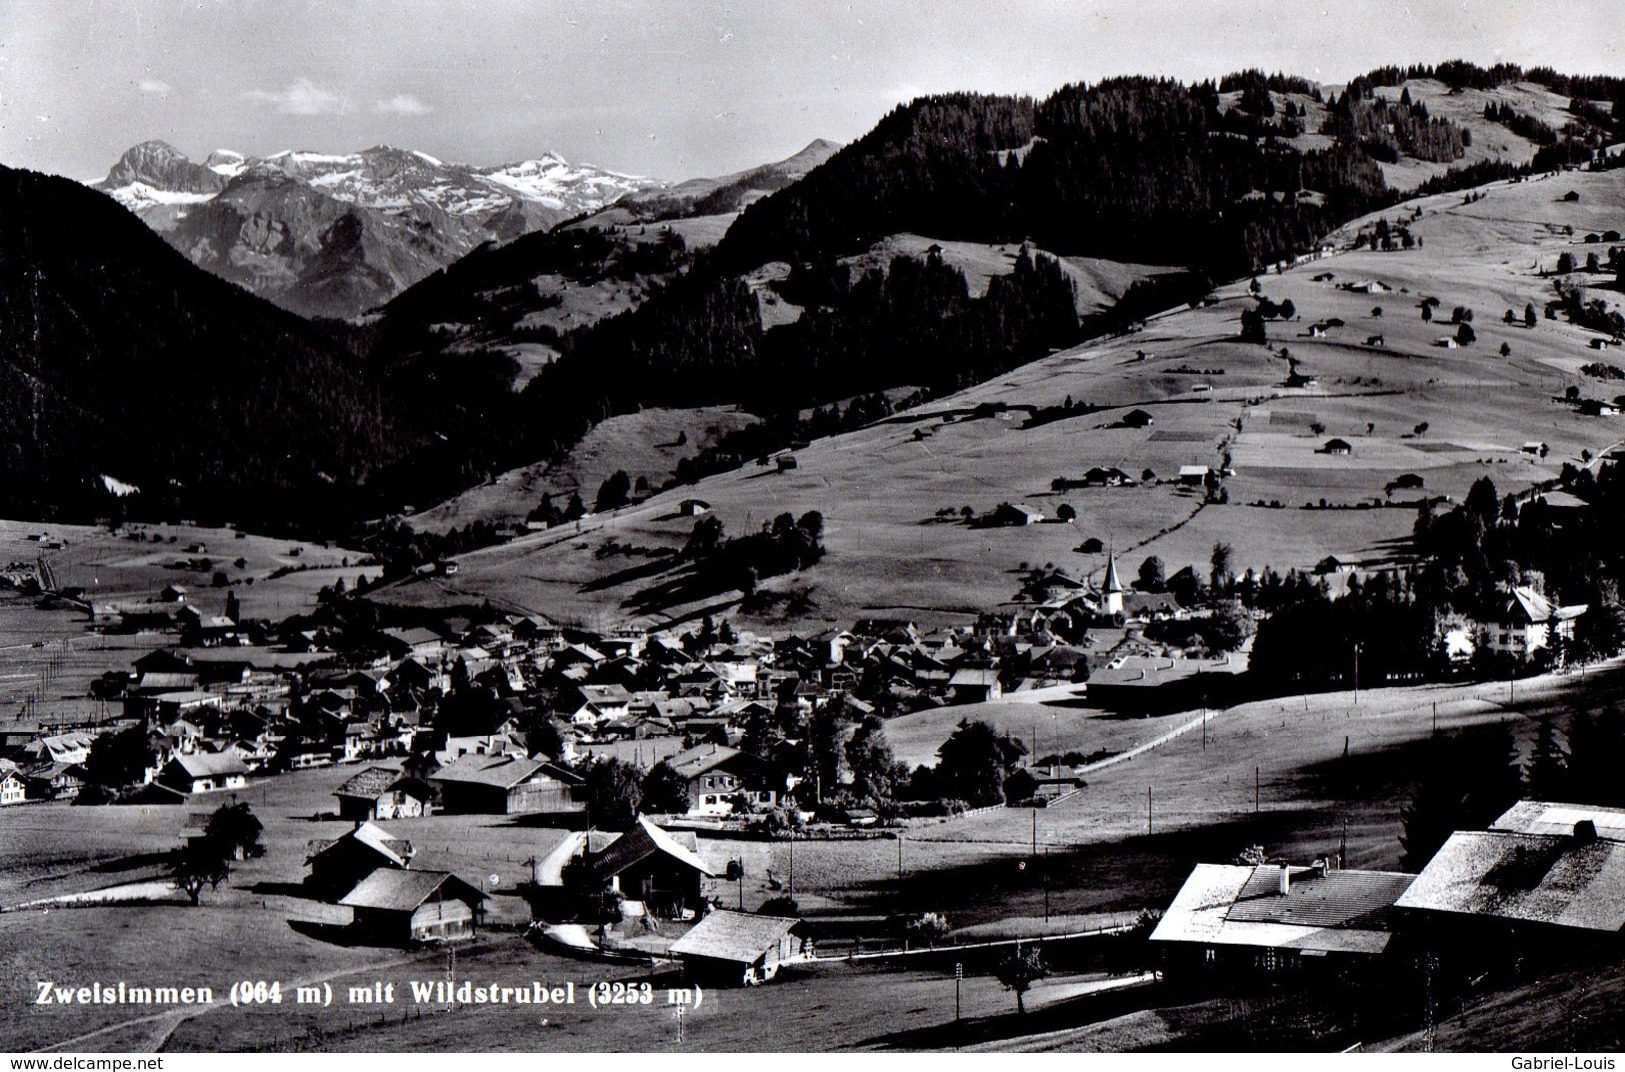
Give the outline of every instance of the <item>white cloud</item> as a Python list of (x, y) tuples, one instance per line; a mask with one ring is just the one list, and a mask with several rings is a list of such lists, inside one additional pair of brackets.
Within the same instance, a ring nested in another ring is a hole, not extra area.
[(418, 98), (408, 94), (399, 94), (386, 99), (375, 101), (372, 108), (375, 113), (408, 116), (417, 116), (430, 113), (433, 108)]
[(338, 95), (315, 85), (310, 79), (301, 77), (281, 91), (253, 90), (246, 94), (248, 99), (274, 104), (277, 112), (282, 114), (311, 116), (325, 114), (341, 114), (351, 110), (348, 102)]
[(163, 98), (168, 96), (172, 88), (169, 83), (158, 79), (144, 78), (138, 84), (139, 91), (143, 94)]

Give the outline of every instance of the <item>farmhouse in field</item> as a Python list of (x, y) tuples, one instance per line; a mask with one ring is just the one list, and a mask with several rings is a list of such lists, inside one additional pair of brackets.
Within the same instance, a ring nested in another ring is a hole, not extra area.
[(722, 985), (755, 985), (772, 980), (782, 965), (810, 960), (813, 954), (812, 940), (802, 934), (803, 924), (799, 919), (717, 910), (709, 915), (671, 946), (670, 952), (682, 959), (685, 978)]
[(177, 754), (163, 767), (158, 776), (158, 781), (171, 788), (183, 793), (208, 792), (241, 788), (246, 785), (247, 769), (240, 755), (233, 751), (222, 753), (201, 753)]
[(1001, 503), (993, 512), (988, 522), (994, 526), (1014, 526), (1019, 527), (1038, 523), (1044, 520), (1044, 515), (1041, 510), (1025, 504)]
[(559, 814), (584, 812), (585, 804), (576, 797), (581, 778), (544, 760), (505, 755), (499, 756), (467, 755), (442, 767), (428, 779), (440, 789), (443, 812), (454, 814)]
[(736, 798), (755, 806), (770, 807), (776, 804), (778, 793), (771, 785), (765, 764), (754, 756), (732, 747), (716, 744), (697, 746), (673, 756), (666, 763), (688, 782), (689, 816), (722, 816), (732, 812)]
[(1198, 976), (1211, 971), (1278, 972), (1321, 968), (1332, 971), (1371, 966), (1389, 947), (1395, 924), (1393, 908), (1418, 876), (1392, 872), (1340, 870), (1334, 862), (1318, 861), (1311, 866), (1198, 864), (1149, 938), (1163, 948), (1167, 972)]
[(399, 770), (386, 767), (368, 767), (336, 789), (334, 796), (338, 797), (340, 818), (348, 821), (383, 820), (421, 816), (432, 813), (433, 789), (420, 779), (403, 776)]
[(397, 838), (372, 822), (358, 822), (354, 829), (332, 841), (314, 841), (309, 844), (306, 863), (311, 870), (305, 884), (320, 896), (337, 898), (351, 890), (362, 880), (381, 868), (407, 869), (415, 851), (409, 841)]
[(1135, 409), (1123, 417), (1119, 423), (1122, 427), (1133, 428), (1146, 428), (1154, 423), (1154, 416), (1142, 409)]
[(478, 914), (486, 895), (469, 883), (448, 872), (377, 869), (337, 902), (353, 909), (353, 930), (360, 938), (380, 944), (405, 946), (417, 943), (456, 940), (475, 936)]
[(712, 508), (707, 501), (695, 498), (681, 500), (678, 511), (681, 516), (697, 516), (707, 513)]
[(1321, 453), (1332, 455), (1348, 455), (1352, 453), (1352, 445), (1347, 441), (1340, 438), (1334, 438), (1327, 441), (1321, 449)]
[(670, 833), (658, 827), (647, 817), (640, 816), (630, 830), (617, 836), (587, 861), (596, 878), (624, 896), (643, 903), (647, 912), (667, 918), (682, 918), (685, 912), (699, 909), (705, 902), (705, 881), (714, 874), (699, 857), (693, 832)]
[(1180, 466), (1178, 473), (1178, 482), (1184, 486), (1201, 486), (1206, 482), (1211, 468), (1205, 465), (1190, 464)]

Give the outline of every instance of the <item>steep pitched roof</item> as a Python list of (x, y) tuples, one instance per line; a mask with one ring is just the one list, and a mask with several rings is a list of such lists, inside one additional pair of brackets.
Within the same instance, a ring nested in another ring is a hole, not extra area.
[(1103, 586), (1103, 591), (1108, 594), (1122, 593), (1124, 589), (1119, 577), (1114, 554), (1109, 554)]
[(347, 842), (359, 843), (376, 852), (394, 866), (403, 869), (408, 867), (414, 851), (409, 841), (395, 837), (381, 827), (369, 821), (361, 823), (354, 829), (339, 838), (318, 846), (314, 845), (310, 859), (334, 849)]
[(662, 853), (710, 877), (714, 874), (695, 852), (681, 844), (645, 816), (639, 816), (636, 825), (605, 848), (593, 861), (594, 870), (604, 878), (617, 874), (656, 853)]
[(372, 873), (337, 902), (343, 906), (401, 911), (412, 911), (439, 893), (444, 897), (475, 903), (486, 898), (486, 894), (449, 872), (381, 869)]
[(754, 962), (800, 924), (800, 919), (750, 914), (726, 910), (717, 910), (708, 915), (669, 948), (671, 953), (749, 964)]

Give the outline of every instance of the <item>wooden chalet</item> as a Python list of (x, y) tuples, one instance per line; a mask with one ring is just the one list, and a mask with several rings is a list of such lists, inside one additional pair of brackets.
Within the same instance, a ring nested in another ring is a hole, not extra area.
[(387, 767), (369, 767), (345, 782), (334, 793), (339, 802), (339, 818), (349, 821), (382, 820), (423, 816), (433, 812), (434, 789), (423, 780), (403, 775), (399, 770)]
[(379, 944), (400, 946), (471, 938), (477, 933), (477, 919), (487, 895), (450, 872), (378, 869), (361, 881), (337, 903), (353, 910), (352, 931), (363, 940)]
[(440, 789), (442, 811), (454, 814), (560, 814), (585, 812), (585, 802), (578, 799), (579, 777), (547, 761), (507, 755), (497, 756), (467, 755), (448, 763), (430, 776), (429, 781)]
[(670, 953), (681, 958), (686, 979), (719, 985), (744, 986), (755, 985), (772, 980), (782, 965), (813, 959), (813, 945), (800, 919), (718, 910), (708, 915), (670, 947)]
[(325, 899), (340, 897), (352, 889), (362, 880), (381, 868), (407, 869), (415, 851), (409, 841), (397, 838), (372, 822), (358, 822), (353, 829), (337, 839), (309, 842), (306, 863), (311, 870), (305, 885)]
[(1310, 867), (1197, 864), (1149, 938), (1163, 951), (1166, 972), (1187, 977), (1211, 973), (1265, 973), (1369, 967), (1389, 949), (1397, 915), (1392, 909), (1418, 876), (1391, 872), (1340, 870), (1321, 861)]
[(643, 902), (648, 913), (674, 919), (699, 910), (705, 903), (707, 881), (715, 876), (699, 856), (693, 832), (667, 832), (642, 815), (631, 829), (617, 837), (588, 861), (597, 879), (628, 898)]

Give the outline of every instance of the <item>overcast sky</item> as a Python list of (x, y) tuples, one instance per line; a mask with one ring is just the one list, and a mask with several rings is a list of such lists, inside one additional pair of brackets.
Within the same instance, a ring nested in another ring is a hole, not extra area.
[(890, 106), (921, 93), (961, 89), (1042, 94), (1066, 82), (1134, 72), (1201, 78), (1253, 65), (1335, 83), (1378, 65), (1466, 58), (1484, 65), (1502, 60), (1575, 72), (1625, 74), (1625, 3), (1616, 0), (1088, 0), (684, 3), (679, 0), (483, 0), (304, 0), (0, 0), (0, 163), (90, 179), (102, 176), (126, 146), (163, 138), (198, 160), (219, 146), (259, 156), (287, 148), (340, 152), (385, 143), (481, 164), (508, 162), (552, 150), (572, 161), (671, 179), (723, 173), (789, 155), (817, 136), (846, 141), (866, 131)]

